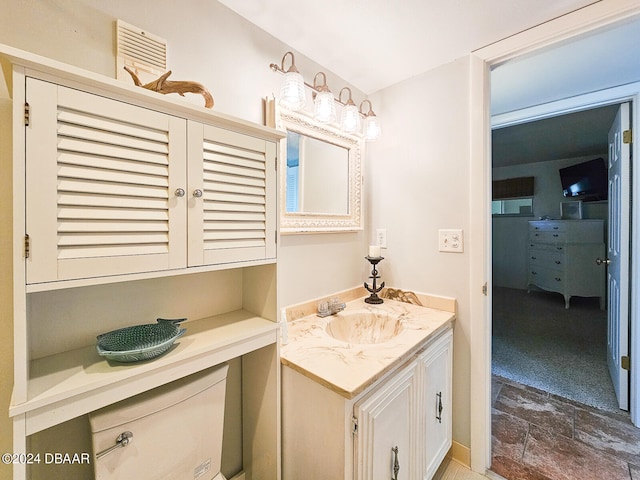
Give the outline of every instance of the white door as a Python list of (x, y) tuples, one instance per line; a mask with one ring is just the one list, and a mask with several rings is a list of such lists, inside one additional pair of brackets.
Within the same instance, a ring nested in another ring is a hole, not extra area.
[(629, 241), (630, 188), (629, 181), (623, 181), (630, 178), (630, 144), (625, 141), (624, 134), (630, 127), (630, 107), (628, 102), (620, 105), (616, 118), (609, 132), (609, 162), (608, 167), (609, 189), (608, 266), (607, 280), (608, 305), (607, 362), (620, 409), (629, 410), (629, 372), (622, 366), (622, 358), (628, 356), (629, 320), (629, 296), (628, 292)]

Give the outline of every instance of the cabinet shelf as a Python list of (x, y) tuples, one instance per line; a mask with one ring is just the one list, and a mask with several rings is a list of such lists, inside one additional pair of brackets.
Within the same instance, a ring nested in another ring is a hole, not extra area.
[(26, 434), (29, 435), (87, 413), (102, 407), (261, 348), (276, 343), (278, 324), (243, 310), (187, 322), (182, 325), (188, 330), (165, 355), (149, 361), (129, 364), (110, 362), (100, 357), (93, 345), (33, 360), (30, 364), (30, 374), (27, 402), (10, 406), (10, 417), (26, 413)]

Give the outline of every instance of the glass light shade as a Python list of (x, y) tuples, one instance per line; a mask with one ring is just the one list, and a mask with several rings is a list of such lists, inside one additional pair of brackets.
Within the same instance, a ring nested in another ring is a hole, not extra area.
[(279, 103), (284, 107), (295, 111), (304, 108), (306, 101), (306, 95), (304, 85), (304, 80), (301, 74), (293, 71), (288, 71), (284, 76), (280, 91)]
[(375, 140), (380, 137), (381, 133), (381, 127), (379, 121), (375, 115), (370, 115), (365, 118), (364, 123), (363, 132), (366, 140)]
[(314, 119), (322, 123), (329, 123), (335, 121), (336, 115), (335, 101), (333, 95), (330, 91), (322, 91), (317, 94), (314, 103)]
[(352, 103), (351, 104), (347, 103), (342, 109), (341, 116), (341, 128), (344, 132), (349, 133), (354, 133), (359, 131), (361, 123), (360, 119), (360, 115), (358, 109), (356, 105)]

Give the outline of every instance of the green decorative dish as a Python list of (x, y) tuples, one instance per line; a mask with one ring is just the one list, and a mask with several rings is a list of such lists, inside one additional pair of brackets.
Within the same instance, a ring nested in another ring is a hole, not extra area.
[(175, 341), (185, 333), (187, 329), (181, 329), (178, 324), (187, 319), (164, 319), (158, 318), (156, 324), (145, 324), (122, 328), (97, 336), (97, 348), (98, 354), (110, 360), (121, 362), (133, 362), (147, 360), (158, 356), (164, 353), (172, 346)]

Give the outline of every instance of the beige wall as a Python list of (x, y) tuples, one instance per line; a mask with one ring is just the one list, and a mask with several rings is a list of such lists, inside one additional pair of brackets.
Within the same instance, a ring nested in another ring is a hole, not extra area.
[(470, 445), (469, 416), (469, 364), (470, 346), (469, 282), (470, 264), (468, 247), (463, 254), (438, 252), (438, 229), (458, 228), (469, 234), (469, 141), (466, 133), (469, 129), (469, 65), (467, 59), (461, 59), (386, 89), (372, 97), (377, 113), (384, 121), (382, 138), (370, 148), (371, 161), (367, 173), (369, 215), (367, 221), (371, 229), (387, 228), (388, 249), (382, 253), (385, 258), (379, 267), (382, 277), (389, 284), (412, 290), (457, 298), (458, 311), (454, 337), (453, 431), (454, 440), (466, 446)]

